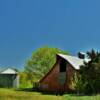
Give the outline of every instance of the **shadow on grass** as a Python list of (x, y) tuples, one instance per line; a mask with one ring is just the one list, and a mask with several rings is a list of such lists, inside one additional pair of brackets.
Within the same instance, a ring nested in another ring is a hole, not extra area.
[(71, 91), (67, 92), (54, 92), (46, 91), (42, 91), (36, 88), (19, 88), (21, 89), (16, 89), (16, 91), (20, 91), (29, 92), (34, 92), (41, 93), (43, 95), (56, 95), (56, 96), (58, 95), (62, 96), (67, 94), (71, 96), (76, 96), (74, 97), (79, 96), (96, 96), (98, 94), (81, 94), (74, 92), (76, 91), (73, 91), (69, 92)]
[(55, 96), (60, 95), (58, 96), (68, 95), (78, 97), (79, 97), (83, 96), (81, 97), (86, 96), (96, 96), (98, 94), (88, 94), (90, 93), (84, 94), (82, 93), (78, 94), (78, 93), (74, 91), (62, 92), (58, 92), (60, 91), (56, 92), (44, 91), (37, 91), (44, 95), (57, 95)]
[(60, 95), (61, 96), (65, 94), (64, 92), (54, 92), (46, 91), (42, 91), (36, 88), (18, 88), (20, 89), (16, 89), (15, 91), (19, 91), (30, 92), (34, 92), (41, 93), (43, 95)]
[(46, 95), (57, 95), (55, 96), (59, 95), (62, 96), (66, 93), (62, 92), (55, 92), (45, 91), (41, 91), (41, 94)]
[(77, 96), (75, 97), (79, 96), (77, 97), (81, 96), (79, 97), (84, 96), (96, 96), (98, 94), (80, 94), (74, 93), (76, 94), (68, 94), (71, 96)]
[(35, 89), (31, 88), (18, 88), (20, 89), (16, 89), (16, 91), (20, 91), (29, 92), (39, 92)]

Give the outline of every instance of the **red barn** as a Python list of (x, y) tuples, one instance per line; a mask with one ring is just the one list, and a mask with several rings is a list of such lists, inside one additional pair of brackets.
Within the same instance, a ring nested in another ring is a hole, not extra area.
[(48, 75), (46, 75), (40, 80), (39, 85), (40, 89), (44, 91), (48, 91), (59, 92), (63, 92), (68, 91), (73, 89), (72, 79), (75, 72), (80, 69), (80, 66), (84, 64), (84, 56), (82, 56), (82, 58), (77, 57), (73, 56), (65, 55), (61, 54), (57, 54), (56, 58), (56, 62), (52, 68), (47, 74)]

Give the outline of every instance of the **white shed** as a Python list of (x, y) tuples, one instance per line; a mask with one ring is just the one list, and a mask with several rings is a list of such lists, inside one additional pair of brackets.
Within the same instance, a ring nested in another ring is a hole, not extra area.
[(17, 70), (13, 68), (7, 68), (1, 71), (0, 72), (0, 87), (4, 87), (13, 88), (18, 88), (19, 84), (19, 75)]

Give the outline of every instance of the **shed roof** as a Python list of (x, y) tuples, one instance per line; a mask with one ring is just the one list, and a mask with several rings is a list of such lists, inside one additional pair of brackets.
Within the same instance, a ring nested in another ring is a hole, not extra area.
[(7, 68), (5, 69), (1, 71), (0, 70), (0, 74), (17, 74), (18, 72), (16, 69), (12, 68)]
[(56, 54), (59, 56), (63, 58), (69, 62), (76, 70), (79, 70), (81, 65), (84, 65), (84, 61), (88, 62), (89, 61), (91, 60), (87, 59), (81, 59), (77, 57), (73, 56), (66, 55), (62, 54)]

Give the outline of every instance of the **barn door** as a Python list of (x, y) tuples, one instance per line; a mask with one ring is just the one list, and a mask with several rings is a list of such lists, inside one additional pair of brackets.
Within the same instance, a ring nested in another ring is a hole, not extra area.
[(59, 81), (61, 85), (64, 85), (66, 81), (66, 62), (63, 58), (60, 62), (59, 67)]

